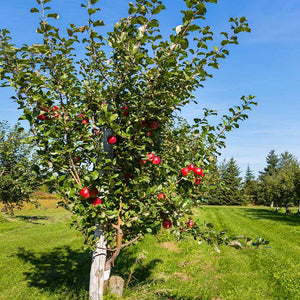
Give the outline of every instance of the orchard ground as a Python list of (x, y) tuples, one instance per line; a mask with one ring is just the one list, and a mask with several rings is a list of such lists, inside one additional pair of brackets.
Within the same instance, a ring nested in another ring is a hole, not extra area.
[[(218, 230), (227, 229), (228, 235), (245, 235), (253, 237), (260, 236), (270, 241), (270, 244), (259, 249), (247, 249), (239, 250), (226, 246), (220, 246), (221, 254), (214, 251), (213, 247), (203, 243), (199, 245), (189, 239), (176, 243), (165, 229), (157, 236), (149, 235), (141, 242), (126, 249), (119, 256), (113, 274), (122, 276), (126, 282), (130, 279), (123, 299), (269, 299), (300, 299), (300, 218), (297, 214), (286, 215), (283, 210), (277, 213), (265, 207), (227, 207), (205, 206), (195, 210), (193, 220), (201, 223), (205, 220), (213, 223)], [(38, 195), (40, 206), (37, 210), (34, 206), (27, 206), (12, 217), (8, 217), (1, 212), (0, 219), (0, 294), (0, 300), (19, 299), (25, 300), (60, 299), (88, 299), (88, 285), (91, 254), (82, 248), (83, 241), (79, 233), (69, 227), (70, 214), (62, 209), (55, 209), (56, 198), (43, 193)], [(112, 299), (108, 296), (104, 299)]]

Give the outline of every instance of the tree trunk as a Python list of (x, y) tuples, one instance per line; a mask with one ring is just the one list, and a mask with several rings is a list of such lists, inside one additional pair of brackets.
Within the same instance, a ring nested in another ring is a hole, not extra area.
[(296, 213), (300, 214), (300, 199), (299, 201), (298, 212)]
[(103, 300), (104, 289), (105, 281), (109, 280), (110, 272), (110, 264), (108, 270), (106, 270), (106, 263), (107, 251), (105, 250), (106, 246), (106, 242), (105, 240), (103, 227), (96, 220), (96, 225), (95, 238), (99, 238), (96, 245), (97, 247), (93, 253), (90, 274), (89, 296), (90, 300)]

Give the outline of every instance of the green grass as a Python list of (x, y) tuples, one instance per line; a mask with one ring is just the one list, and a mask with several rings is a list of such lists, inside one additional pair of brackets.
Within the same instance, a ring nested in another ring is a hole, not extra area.
[[(131, 271), (131, 279), (124, 295), (124, 299), (171, 299), (175, 300), (184, 299), (300, 299), (300, 216), (273, 212), (266, 208), (234, 207), (205, 207), (195, 211), (194, 220), (212, 222), (219, 231), (226, 228), (229, 235), (247, 235), (253, 237), (260, 236), (270, 241), (270, 245), (260, 249), (248, 249), (238, 250), (225, 246), (220, 247), (221, 253), (215, 252), (212, 247), (203, 243), (199, 245), (190, 239), (177, 243), (173, 242), (159, 243), (155, 236), (150, 235), (136, 245), (125, 249), (117, 259), (113, 274), (122, 276), (126, 281)], [(0, 300), (14, 299), (87, 299), (90, 259), (90, 253), (82, 250), (83, 240), (75, 230), (68, 227), (69, 214), (62, 210), (41, 210), (19, 211), (14, 218), (7, 218), (2, 214), (0, 218), (0, 258)]]

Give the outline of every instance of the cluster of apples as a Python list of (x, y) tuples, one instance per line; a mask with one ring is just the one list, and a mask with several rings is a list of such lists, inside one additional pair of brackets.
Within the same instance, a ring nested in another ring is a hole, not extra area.
[(90, 199), (90, 200), (94, 206), (98, 205), (102, 203), (101, 199), (98, 196), (98, 192), (97, 188), (89, 189), (85, 187), (81, 189), (80, 194), (80, 195), (82, 198), (87, 200)]
[(43, 107), (42, 109), (46, 112), (42, 114), (38, 116), (37, 115), (37, 119), (41, 121), (47, 120), (51, 119), (50, 118), (52, 114), (57, 120), (61, 115), (56, 111), (59, 111), (59, 107), (58, 106), (54, 106), (49, 110), (50, 109)]
[[(182, 176), (187, 176), (191, 170), (192, 171), (193, 171), (196, 176), (200, 177), (200, 176), (204, 177), (206, 175), (202, 172), (204, 171), (199, 167), (196, 167), (192, 164), (189, 165), (189, 166), (182, 169), (181, 172)], [(202, 178), (195, 178), (194, 181), (197, 186), (200, 183), (201, 179)]]

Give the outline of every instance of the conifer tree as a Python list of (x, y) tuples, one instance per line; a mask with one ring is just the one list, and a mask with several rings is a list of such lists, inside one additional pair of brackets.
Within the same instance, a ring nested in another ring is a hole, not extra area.
[(255, 176), (253, 172), (248, 165), (247, 168), (245, 175), (243, 186), (243, 190), (245, 197), (247, 203), (255, 203), (257, 198), (257, 181), (255, 180)]

